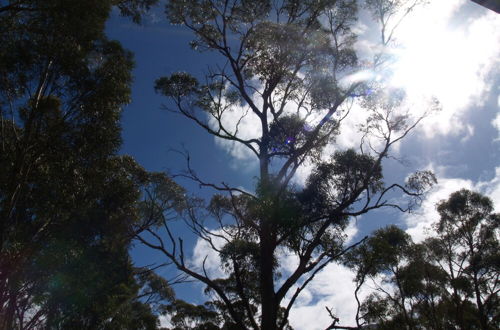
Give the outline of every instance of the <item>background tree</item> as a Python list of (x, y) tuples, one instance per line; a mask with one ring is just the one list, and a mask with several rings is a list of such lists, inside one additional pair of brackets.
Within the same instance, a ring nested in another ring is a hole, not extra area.
[[(492, 213), (493, 207), (490, 199), (478, 193), (463, 189), (454, 193), (446, 200), (440, 202), (437, 207), (441, 219), (435, 226), (438, 236), (429, 238), (420, 244), (414, 244), (407, 237), (404, 248), (391, 249), (398, 240), (387, 234), (401, 232), (398, 236), (407, 235), (400, 230), (392, 227), (377, 232), (371, 238), (348, 254), (346, 260), (357, 272), (356, 282), (359, 289), (368, 276), (376, 282), (377, 292), (371, 295), (360, 305), (361, 317), (365, 322), (375, 324), (381, 329), (401, 329), (402, 325), (409, 329), (429, 328), (436, 329), (494, 329), (498, 321), (498, 291), (500, 271), (498, 264), (498, 231), (499, 221), (498, 214)], [(391, 262), (387, 263), (384, 256), (388, 256)]]
[[(375, 232), (366, 242), (351, 251), (346, 256), (346, 264), (356, 270), (356, 286), (355, 297), (358, 304), (357, 315), (358, 328), (367, 325), (375, 325), (381, 329), (419, 329), (423, 327), (435, 329), (446, 329), (446, 318), (440, 306), (443, 297), (447, 297), (446, 287), (446, 276), (444, 272), (429, 261), (429, 256), (423, 245), (413, 243), (409, 235), (393, 225)], [(361, 303), (358, 296), (363, 284), (376, 289)]]
[[(48, 11), (58, 9), (62, 9), (73, 4), (69, 1), (49, 2), (37, 0), (4, 0), (0, 2), (0, 14), (15, 15), (19, 14), (21, 12), (37, 12)], [(150, 8), (158, 2), (158, 0), (110, 0), (108, 3), (117, 7), (122, 15), (130, 17), (136, 22), (139, 23)]]
[(155, 0), (135, 0), (117, 1), (21, 0), (0, 2), (0, 174), (0, 329), (78, 328), (89, 329), (156, 328), (157, 320), (153, 308), (143, 302), (154, 293), (143, 291), (154, 286), (163, 300), (173, 299), (163, 280), (144, 277), (133, 268), (128, 252), (132, 231), (132, 225), (140, 214), (136, 203), (142, 187), (148, 180), (148, 174), (129, 157), (116, 155), (121, 142), (119, 121), (122, 107), (129, 102), (133, 56), (116, 42), (107, 39), (104, 33), (105, 23), (113, 6), (118, 6), (123, 14), (137, 19)]
[(191, 329), (216, 330), (221, 328), (217, 325), (222, 322), (221, 315), (211, 305), (196, 305), (190, 304), (182, 300), (177, 300), (166, 308), (166, 312), (171, 315), (170, 322), (173, 326), (171, 330)]
[[(216, 295), (215, 302), (223, 306), (237, 328), (270, 329), (285, 329), (291, 308), (303, 288), (330, 262), (338, 260), (350, 247), (345, 245), (344, 230), (352, 218), (382, 207), (392, 207), (404, 211), (410, 209), (435, 179), (430, 172), (419, 172), (411, 176), (406, 184), (385, 184), (382, 179), (382, 163), (389, 155), (390, 148), (406, 136), (422, 118), (413, 118), (404, 110), (403, 95), (371, 82), (351, 81), (352, 74), (363, 69), (377, 69), (383, 61), (382, 53), (377, 53), (369, 65), (361, 64), (353, 47), (357, 36), (352, 29), (357, 19), (357, 0), (288, 1), (205, 1), (170, 1), (166, 8), (168, 19), (175, 24), (181, 24), (191, 30), (195, 36), (192, 46), (200, 51), (213, 51), (221, 56), (221, 62), (210, 68), (203, 82), (185, 73), (177, 73), (156, 80), (156, 90), (172, 100), (169, 109), (190, 119), (210, 134), (244, 148), (258, 160), (259, 168), (255, 194), (228, 185), (206, 182), (189, 167), (185, 175), (202, 185), (214, 188), (223, 194), (214, 196), (203, 215), (198, 201), (194, 207), (189, 202), (183, 215), (188, 226), (220, 254), (228, 277), (224, 279), (211, 279), (203, 264), (196, 268), (190, 267), (186, 260), (183, 241), (175, 238), (169, 227), (169, 220), (159, 212), (153, 221), (148, 217), (149, 233), (137, 238), (146, 245), (161, 252), (183, 273), (202, 282)], [(337, 150), (329, 157), (324, 154), (325, 146), (334, 142), (354, 103), (362, 104), (368, 119), (361, 129), (363, 134), (359, 149)], [(298, 262), (291, 274), (279, 274), (277, 256), (281, 248), (297, 257)], [(291, 184), (296, 172), (303, 164), (312, 164), (314, 168), (304, 187)], [(407, 2), (380, 1), (367, 4), (369, 9), (393, 5), (405, 15), (417, 1)], [(240, 124), (247, 119), (255, 121), (256, 136), (241, 133)], [(386, 30), (395, 12), (385, 10), (379, 14)], [(406, 195), (408, 204), (391, 203), (391, 192)], [(204, 218), (212, 219), (219, 229), (209, 231)], [(225, 241), (222, 249), (214, 243), (215, 238)], [(383, 37), (382, 46), (388, 46), (392, 38)], [(153, 204), (155, 209), (164, 204), (161, 198)], [(227, 120), (229, 115), (238, 117), (236, 121)]]
[[(449, 199), (441, 202), (437, 208), (440, 215), (440, 220), (436, 227), (441, 239), (433, 244), (436, 260), (448, 273), (451, 286), (454, 294), (462, 296), (464, 300), (473, 297), (477, 310), (477, 319), (481, 329), (492, 329), (498, 324), (499, 316), (498, 308), (499, 304), (498, 295), (500, 283), (500, 269), (499, 265), (500, 255), (499, 235), (500, 215), (493, 212), (492, 200), (478, 193), (463, 189), (452, 194)], [(457, 308), (461, 303), (457, 299)]]
[[(361, 314), (361, 302), (359, 296), (360, 288), (370, 279), (374, 279), (377, 275), (390, 273), (395, 275), (399, 272), (397, 268), (400, 264), (411, 244), (411, 238), (404, 231), (393, 225), (376, 231), (364, 242), (347, 253), (344, 257), (344, 264), (356, 272), (355, 282), (356, 286), (354, 294), (357, 303), (356, 320), (357, 327), (360, 328), (367, 322), (371, 321), (370, 317), (373, 312), (369, 309), (377, 307), (380, 308), (380, 312), (385, 315), (387, 307), (387, 303), (380, 303), (379, 306), (369, 306), (369, 308), (363, 307), (365, 315)], [(394, 301), (404, 306), (405, 297), (401, 295), (400, 300)]]

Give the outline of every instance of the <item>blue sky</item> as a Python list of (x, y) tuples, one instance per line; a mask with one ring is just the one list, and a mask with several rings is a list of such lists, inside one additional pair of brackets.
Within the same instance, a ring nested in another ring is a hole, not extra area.
[[(434, 204), (454, 191), (463, 187), (480, 191), (490, 196), (499, 210), (500, 204), (500, 75), (500, 16), (467, 0), (437, 0), (412, 14), (399, 29), (400, 48), (394, 50), (395, 58), (393, 84), (406, 90), (411, 101), (410, 110), (416, 114), (426, 109), (423, 101), (434, 95), (440, 100), (442, 107), (440, 112), (429, 116), (396, 150), (396, 155), (406, 162), (387, 161), (384, 165), (386, 181), (400, 180), (416, 169), (432, 169), (440, 181), (414, 215), (402, 215), (394, 212), (382, 211), (357, 219), (348, 230), (353, 237), (360, 236), (389, 223), (401, 224), (418, 241), (426, 235), (426, 229), (436, 218)], [(199, 75), (219, 59), (214, 54), (193, 52), (188, 44), (192, 36), (182, 27), (169, 25), (162, 13), (164, 8), (157, 8), (148, 17), (143, 26), (137, 26), (115, 15), (110, 20), (107, 30), (109, 37), (118, 40), (135, 54), (136, 64), (132, 103), (126, 107), (123, 117), (123, 153), (131, 155), (148, 170), (178, 172), (186, 166), (183, 158), (171, 150), (184, 148), (190, 152), (193, 166), (200, 177), (215, 182), (226, 182), (252, 190), (256, 172), (255, 160), (248, 157), (237, 148), (221, 143), (186, 119), (161, 109), (165, 99), (153, 92), (154, 79), (180, 70)], [(333, 265), (322, 273), (298, 302), (290, 320), (296, 329), (311, 329), (311, 323), (323, 329), (329, 321), (323, 306), (334, 307), (345, 325), (352, 321), (353, 295), (349, 285), (352, 275), (347, 269)], [(344, 123), (343, 132), (337, 141), (341, 147), (350, 147), (357, 139), (356, 123), (363, 118), (355, 114), (352, 119)], [(357, 27), (362, 36), (358, 46), (361, 51), (369, 49), (372, 24), (361, 19)], [(201, 286), (183, 286), (178, 292), (181, 298), (202, 303)], [(203, 259), (210, 252), (181, 229), (179, 233), (194, 247), (192, 260)], [(156, 259), (149, 250), (138, 247), (132, 252), (137, 265), (148, 263)], [(194, 194), (209, 197), (211, 192), (186, 181), (181, 181)], [(309, 168), (305, 166), (295, 179), (298, 184), (304, 180)], [(209, 255), (215, 275), (219, 269), (216, 256)], [(248, 120), (244, 134), (253, 134), (252, 121)], [(293, 265), (293, 258), (283, 255), (282, 259)], [(167, 277), (172, 275), (171, 270), (164, 270)], [(338, 283), (343, 283), (340, 291)]]

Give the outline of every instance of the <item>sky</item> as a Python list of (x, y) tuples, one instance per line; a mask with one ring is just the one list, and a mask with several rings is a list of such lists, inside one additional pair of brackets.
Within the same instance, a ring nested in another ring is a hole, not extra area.
[[(402, 214), (391, 211), (379, 211), (354, 220), (348, 228), (349, 237), (352, 241), (388, 224), (398, 224), (408, 232), (417, 243), (431, 234), (430, 225), (438, 219), (435, 204), (460, 188), (473, 189), (489, 196), (500, 210), (500, 15), (467, 0), (433, 0), (427, 5), (416, 10), (399, 26), (397, 36), (398, 48), (392, 50), (395, 60), (392, 65), (393, 75), (389, 80), (394, 87), (404, 88), (408, 96), (408, 108), (414, 116), (426, 110), (426, 101), (435, 96), (441, 104), (441, 110), (428, 116), (394, 151), (401, 162), (390, 160), (383, 164), (386, 181), (401, 180), (416, 169), (432, 169), (439, 181), (414, 214)], [(136, 65), (131, 104), (126, 107), (122, 121), (124, 142), (121, 152), (132, 156), (148, 170), (178, 173), (185, 168), (185, 161), (175, 150), (188, 150), (192, 160), (192, 165), (199, 176), (213, 182), (227, 182), (247, 190), (253, 190), (257, 166), (256, 161), (236, 147), (215, 139), (187, 120), (162, 108), (166, 101), (153, 90), (155, 78), (183, 70), (198, 76), (219, 59), (213, 54), (193, 52), (188, 44), (192, 37), (183, 27), (169, 25), (164, 16), (162, 8), (156, 8), (148, 16), (142, 26), (135, 25), (115, 14), (108, 23), (107, 32), (110, 38), (116, 39), (135, 54)], [(324, 306), (332, 307), (343, 325), (353, 325), (354, 319), (353, 273), (341, 266), (332, 264), (324, 269), (304, 292), (291, 311), (290, 322), (295, 329), (325, 329), (330, 320)], [(221, 275), (218, 260), (202, 242), (198, 242), (178, 225), (178, 234), (183, 235), (187, 245), (192, 247), (191, 260), (193, 264), (208, 257), (212, 275)], [(337, 142), (339, 147), (346, 148), (358, 140), (357, 124), (364, 118), (362, 113), (354, 111), (354, 115), (345, 122)], [(373, 38), (373, 26), (362, 14), (357, 26), (360, 36), (357, 47), (360, 52), (368, 51)], [(202, 285), (185, 285), (176, 288), (179, 297), (194, 303), (203, 303)], [(131, 251), (137, 266), (161, 261), (160, 257), (138, 245)], [(179, 181), (191, 193), (208, 198), (212, 192), (187, 181)], [(284, 251), (280, 251), (284, 274), (290, 271), (296, 260)], [(251, 137), (257, 131), (250, 117), (241, 133)], [(298, 172), (295, 182), (300, 185), (304, 181), (311, 167), (305, 166)], [(159, 272), (168, 278), (173, 276), (171, 269)]]

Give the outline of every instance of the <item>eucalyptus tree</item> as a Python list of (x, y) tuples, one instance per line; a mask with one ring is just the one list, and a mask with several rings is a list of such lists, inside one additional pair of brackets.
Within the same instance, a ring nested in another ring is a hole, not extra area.
[(476, 192), (463, 189), (451, 194), (448, 199), (442, 201), (436, 206), (441, 218), (434, 225), (436, 235), (419, 244), (414, 244), (406, 233), (394, 227), (390, 227), (380, 230), (345, 256), (345, 262), (356, 271), (357, 292), (369, 279), (376, 290), (361, 303), (358, 299), (358, 328), (365, 324), (375, 324), (380, 329), (495, 329), (500, 316), (498, 295), (500, 271), (499, 264), (499, 215), (493, 212), (493, 204), (489, 198)]
[(500, 244), (499, 240), (500, 214), (495, 213), (491, 199), (479, 193), (463, 189), (450, 195), (448, 199), (439, 202), (437, 209), (441, 218), (435, 227), (440, 238), (429, 243), (432, 250), (434, 258), (438, 264), (448, 275), (450, 289), (453, 293), (455, 307), (458, 324), (464, 321), (461, 317), (469, 300), (473, 300), (476, 311), (474, 319), (480, 329), (494, 329), (500, 320), (500, 301), (498, 295), (500, 288)]
[[(155, 0), (128, 0), (124, 1), (14, 0), (0, 2), (0, 282), (0, 329), (80, 328), (121, 328), (133, 323), (156, 327), (156, 318), (149, 308), (136, 298), (141, 287), (128, 255), (132, 224), (139, 214), (135, 204), (147, 174), (131, 158), (116, 155), (121, 142), (119, 121), (122, 108), (130, 99), (131, 71), (133, 67), (132, 54), (122, 48), (118, 42), (107, 39), (104, 32), (105, 23), (113, 7), (118, 6), (123, 14), (137, 19)], [(143, 313), (130, 313), (132, 306)], [(117, 321), (128, 322), (116, 327)]]
[[(356, 318), (355, 318), (357, 327), (360, 328), (364, 325), (374, 322), (375, 314), (378, 321), (383, 320), (389, 309), (387, 301), (377, 301), (377, 304), (367, 305), (377, 296), (373, 296), (366, 302), (361, 302), (359, 295), (361, 288), (370, 280), (372, 280), (382, 273), (396, 275), (400, 272), (398, 268), (408, 253), (412, 242), (408, 234), (396, 226), (393, 225), (388, 227), (377, 230), (367, 239), (344, 255), (343, 259), (345, 265), (354, 270), (356, 274), (355, 278), (356, 288), (354, 292), (354, 296), (357, 303)], [(400, 295), (398, 299), (393, 299), (397, 307), (405, 305), (405, 295)], [(376, 314), (373, 309), (377, 310)]]
[[(144, 244), (163, 253), (182, 273), (205, 284), (237, 328), (266, 329), (282, 329), (288, 327), (288, 316), (299, 294), (326, 265), (339, 259), (351, 247), (345, 245), (345, 229), (352, 218), (383, 207), (408, 211), (435, 180), (432, 173), (424, 171), (410, 175), (406, 183), (383, 183), (382, 162), (390, 156), (390, 149), (410, 132), (422, 118), (405, 111), (403, 95), (372, 80), (359, 80), (356, 73), (379, 70), (387, 57), (382, 50), (393, 42), (394, 29), (419, 1), (367, 1), (365, 7), (382, 26), (381, 42), (368, 61), (361, 60), (356, 52), (358, 4), (355, 0), (274, 1), (218, 0), (182, 0), (168, 2), (165, 13), (172, 24), (182, 24), (196, 36), (191, 45), (195, 50), (218, 53), (220, 61), (212, 66), (202, 81), (186, 73), (176, 73), (156, 80), (155, 90), (169, 98), (168, 108), (190, 119), (206, 132), (239, 148), (258, 161), (258, 177), (254, 194), (223, 183), (219, 184), (201, 179), (189, 165), (185, 176), (217, 191), (206, 208), (208, 215), (202, 215), (197, 200), (194, 207), (187, 203), (183, 214), (187, 225), (221, 257), (221, 268), (229, 275), (221, 280), (210, 277), (203, 264), (192, 267), (187, 259), (183, 239), (177, 240), (169, 227), (172, 209), (160, 198), (155, 202), (147, 195), (154, 210), (165, 210), (169, 215), (146, 216), (149, 234), (137, 236)], [(353, 111), (361, 111), (368, 117), (361, 127), (357, 149), (343, 148), (335, 142), (344, 121)], [(285, 250), (298, 259), (291, 272), (280, 272), (278, 253)], [(295, 183), (297, 171), (306, 164), (314, 168), (303, 186)], [(389, 198), (397, 193), (406, 197), (399, 204)], [(244, 131), (244, 122), (253, 124), (253, 133)], [(214, 243), (216, 239), (225, 242), (222, 247)], [(336, 149), (328, 155), (326, 145)]]
[[(446, 289), (446, 273), (432, 262), (429, 252), (424, 245), (413, 243), (409, 235), (394, 225), (378, 230), (364, 242), (347, 253), (345, 257), (345, 264), (349, 266), (356, 271), (355, 283), (356, 283), (355, 297), (357, 304), (356, 322), (359, 329), (365, 326), (376, 325), (377, 329), (447, 329), (450, 324), (445, 305), (449, 295)], [(361, 301), (358, 294), (364, 288), (372, 291), (365, 300)]]
[[(61, 10), (68, 9), (73, 3), (70, 1), (62, 1), (56, 2), (52, 1), (32, 0), (4, 0), (0, 2), (0, 14), (16, 15), (20, 12), (38, 12), (57, 9)], [(111, 0), (105, 2), (117, 7), (122, 15), (132, 18), (135, 22), (139, 23), (150, 8), (158, 2), (158, 0)]]

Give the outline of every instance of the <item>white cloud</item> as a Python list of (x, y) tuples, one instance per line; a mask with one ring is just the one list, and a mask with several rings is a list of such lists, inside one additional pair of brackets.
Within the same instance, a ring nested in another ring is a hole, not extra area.
[[(336, 316), (340, 318), (342, 325), (354, 325), (356, 305), (354, 294), (355, 286), (353, 281), (355, 274), (346, 267), (332, 263), (319, 272), (311, 283), (301, 293), (290, 313), (290, 324), (297, 330), (306, 330), (323, 329), (332, 322), (325, 308), (326, 307), (332, 308)], [(221, 261), (216, 251), (212, 249), (206, 241), (199, 238), (195, 244), (192, 257), (189, 261), (190, 266), (200, 270), (204, 260), (206, 270), (211, 278), (225, 277), (226, 275), (221, 267)], [(285, 275), (290, 275), (299, 262), (297, 256), (283, 249), (279, 249), (278, 254), (280, 268), (279, 272)], [(347, 236), (346, 244), (351, 243), (358, 230), (355, 222), (351, 222), (345, 232)], [(218, 249), (225, 243), (223, 238), (214, 239), (214, 243)], [(282, 304), (287, 304), (295, 288), (292, 288)], [(162, 324), (168, 324), (169, 318), (161, 318)], [(361, 297), (365, 297), (369, 292), (361, 292)], [(215, 234), (220, 234), (220, 231), (211, 231)]]
[(464, 188), (482, 193), (491, 198), (495, 206), (497, 213), (500, 209), (500, 167), (495, 168), (495, 175), (491, 180), (475, 182), (460, 178), (448, 178), (444, 176), (438, 176), (438, 184), (432, 190), (424, 201), (419, 209), (415, 213), (403, 216), (405, 222), (408, 227), (407, 231), (417, 243), (426, 238), (433, 235), (431, 226), (439, 220), (439, 216), (435, 206), (442, 200), (446, 199), (454, 192)]
[(500, 212), (500, 166), (495, 168), (495, 175), (491, 180), (478, 182), (475, 188), (479, 191), (485, 194), (490, 197), (494, 204), (495, 212)]
[(347, 227), (344, 232), (345, 233), (347, 237), (345, 243), (347, 245), (353, 243), (353, 240), (359, 231), (359, 229), (357, 225), (360, 220), (362, 217), (363, 216), (358, 216), (358, 217), (351, 221)]
[[(221, 266), (221, 260), (217, 251), (214, 250), (206, 240), (199, 238), (198, 239), (193, 249), (193, 254), (191, 258), (188, 263), (192, 267), (198, 270), (203, 272), (202, 266), (205, 265), (205, 269), (210, 278), (216, 278), (227, 277)], [(222, 248), (226, 242), (224, 238), (217, 236), (212, 236), (212, 242), (217, 249)], [(220, 230), (215, 230), (210, 232), (216, 235), (220, 235), (224, 233)]]
[[(300, 295), (290, 313), (290, 322), (295, 329), (324, 329), (331, 321), (325, 307), (333, 308), (336, 314), (345, 325), (354, 325), (356, 303), (353, 294), (355, 289), (353, 281), (354, 273), (347, 268), (337, 264), (330, 264), (318, 273), (316, 277)], [(193, 250), (193, 256), (188, 264), (199, 269), (205, 259), (207, 273), (213, 278), (226, 276), (221, 267), (221, 261), (217, 253), (212, 249), (206, 241), (198, 239)], [(289, 276), (299, 262), (297, 256), (280, 248), (278, 255), (280, 268), (279, 272)], [(357, 224), (353, 220), (344, 231), (347, 236), (346, 244), (350, 244), (358, 231)], [(221, 248), (225, 241), (220, 238), (214, 241), (217, 248)], [(290, 300), (290, 293), (285, 300), (284, 304)], [(221, 231), (211, 231), (219, 235)], [(367, 295), (362, 293), (361, 298)]]
[[(353, 281), (355, 274), (349, 269), (339, 264), (331, 263), (321, 270), (299, 295), (292, 308), (289, 315), (289, 322), (294, 329), (301, 330), (314, 330), (325, 329), (332, 321), (325, 307), (329, 307), (340, 320), (340, 325), (355, 325), (356, 302), (354, 297), (355, 285)], [(298, 257), (283, 250), (279, 252), (280, 270), (282, 274), (289, 275), (294, 271), (298, 264)], [(289, 292), (282, 303), (282, 306), (286, 307), (297, 287), (293, 287)], [(361, 292), (361, 297), (365, 297), (368, 292)]]
[(469, 133), (471, 132), (464, 123), (464, 114), (481, 105), (486, 95), (491, 89), (491, 75), (498, 71), (500, 50), (500, 16), (489, 10), (484, 10), (484, 14), (479, 17), (465, 16), (459, 24), (452, 24), (452, 20), (462, 6), (467, 9), (472, 5), (463, 0), (433, 1), (411, 14), (400, 27), (398, 38), (402, 48), (398, 50), (394, 71), (393, 84), (404, 87), (412, 99), (417, 100), (437, 96), (442, 106), (442, 111), (426, 119), (420, 127), (428, 138), (440, 135)]
[(168, 328), (172, 326), (171, 320), (171, 316), (168, 314), (164, 315), (160, 315), (159, 317), (160, 327), (163, 328)]
[[(332, 263), (319, 272), (314, 279), (301, 293), (291, 310), (289, 320), (293, 328), (299, 330), (310, 330), (323, 329), (331, 323), (331, 319), (324, 307), (329, 307), (340, 320), (340, 324), (346, 326), (355, 326), (356, 302), (354, 296), (355, 284), (353, 280), (355, 275), (353, 271), (341, 265)], [(405, 215), (403, 219), (408, 227), (407, 231), (417, 243), (432, 234), (431, 225), (440, 218), (435, 208), (438, 202), (447, 198), (452, 193), (463, 188), (474, 190), (485, 194), (491, 198), (495, 204), (497, 213), (500, 209), (500, 167), (496, 167), (494, 177), (490, 180), (475, 182), (466, 179), (446, 177), (446, 168), (436, 168), (439, 183), (430, 192), (417, 212), (409, 215)], [(214, 277), (226, 276), (220, 266), (220, 258), (208, 245), (205, 241), (199, 240), (195, 246), (191, 264), (199, 266), (206, 258), (207, 271)], [(279, 255), (280, 272), (286, 276), (294, 270), (298, 263), (298, 257), (281, 249)], [(351, 243), (358, 230), (356, 223), (352, 222), (347, 229), (348, 240), (347, 244)], [(375, 289), (366, 284), (359, 293), (361, 301)], [(295, 288), (292, 288), (282, 304), (286, 306)], [(222, 239), (216, 243), (220, 247), (223, 243)], [(380, 285), (381, 281), (379, 279), (375, 281)]]
[(407, 231), (412, 237), (415, 242), (419, 242), (425, 239), (428, 235), (428, 231), (431, 230), (431, 225), (439, 219), (439, 216), (436, 210), (436, 205), (442, 200), (447, 198), (452, 193), (463, 188), (471, 189), (473, 185), (471, 181), (467, 180), (452, 178), (438, 178), (438, 185), (434, 187), (420, 207), (416, 212), (409, 215), (404, 216), (404, 219), (408, 227)]
[[(246, 140), (257, 138), (260, 136), (262, 131), (259, 118), (250, 109), (240, 106), (235, 106), (225, 111), (221, 119), (222, 127), (229, 130), (231, 134), (235, 134), (238, 138)], [(241, 143), (225, 139), (215, 137), (215, 141), (218, 146), (226, 150), (236, 161), (245, 161), (249, 166), (254, 166), (258, 163), (252, 151), (242, 144)], [(215, 118), (209, 115), (209, 124), (213, 129), (218, 130), (219, 128), (219, 124)], [(255, 98), (256, 105), (259, 105), (259, 99)]]
[[(341, 265), (332, 263), (319, 272), (314, 279), (302, 292), (290, 312), (289, 321), (293, 328), (299, 330), (309, 330), (324, 329), (332, 322), (325, 307), (329, 307), (340, 320), (340, 324), (346, 326), (355, 326), (356, 302), (354, 296), (355, 284), (353, 280), (355, 275), (353, 271)], [(439, 219), (435, 206), (440, 201), (447, 198), (451, 193), (463, 188), (475, 190), (485, 194), (491, 198), (495, 204), (496, 210), (500, 211), (500, 166), (495, 169), (495, 176), (490, 180), (475, 182), (466, 179), (446, 177), (446, 168), (437, 168), (439, 183), (428, 195), (418, 212), (404, 216), (404, 220), (408, 227), (407, 231), (416, 242), (422, 241), (430, 233), (426, 232), (435, 221)], [(220, 257), (205, 241), (198, 239), (193, 251), (193, 257), (190, 261), (190, 265), (200, 266), (206, 259), (206, 271), (214, 278), (227, 275), (222, 271)], [(298, 263), (298, 257), (280, 249), (279, 256), (280, 272), (285, 276), (290, 274), (295, 268)], [(347, 229), (348, 240), (347, 244), (351, 243), (358, 230), (356, 223), (352, 222)], [(364, 300), (374, 289), (369, 285), (365, 285), (360, 292), (360, 299)], [(295, 289), (292, 288), (282, 304), (286, 305)], [(216, 247), (221, 247), (224, 243), (224, 239), (215, 239)], [(380, 279), (376, 279), (377, 283), (381, 284)], [(161, 322), (168, 322), (167, 318)]]
[[(366, 124), (367, 120), (371, 113), (366, 109), (362, 108), (358, 100), (353, 100), (348, 116), (343, 119), (340, 125), (340, 134), (335, 137), (335, 142), (326, 146), (323, 151), (322, 158), (323, 162), (329, 160), (336, 150), (342, 150), (351, 149), (359, 150), (364, 133), (360, 131), (360, 125)], [(298, 169), (294, 177), (294, 182), (300, 185), (304, 185), (314, 166), (314, 164), (306, 162)], [(385, 141), (379, 137), (372, 135), (364, 136), (364, 145), (363, 143), (364, 152), (370, 152), (369, 145), (376, 150), (381, 150), (384, 146)], [(407, 103), (400, 105), (400, 108), (396, 109), (395, 113), (400, 114), (412, 108)], [(401, 144), (396, 142), (391, 148), (391, 152), (397, 154), (400, 150)], [(410, 117), (410, 121), (417, 119)]]
[(355, 289), (354, 278), (354, 273), (346, 267), (336, 264), (330, 264), (323, 269), (302, 293), (311, 298), (302, 301), (298, 301), (291, 310), (290, 315), (290, 323), (294, 329), (301, 330), (314, 330), (325, 329), (332, 321), (325, 307), (331, 308), (333, 312), (340, 320), (339, 324), (350, 326), (355, 325), (355, 318), (356, 302), (353, 294)]
[[(394, 67), (393, 84), (405, 88), (408, 94), (412, 112), (415, 116), (428, 109), (428, 100), (434, 96), (438, 98), (442, 106), (442, 111), (428, 116), (417, 128), (427, 138), (433, 138), (437, 135), (454, 135), (461, 134), (463, 143), (475, 134), (473, 126), (465, 122), (465, 115), (481, 103), (485, 95), (491, 91), (491, 83), (489, 78), (499, 63), (500, 53), (500, 16), (485, 9), (481, 15), (466, 14), (459, 24), (451, 25), (452, 19), (463, 9), (470, 9), (471, 4), (464, 0), (451, 0), (449, 1), (433, 1), (410, 14), (399, 28), (397, 38), (400, 48), (396, 53), (397, 57)], [(340, 134), (337, 138), (335, 148), (358, 148), (361, 136), (357, 126), (365, 120), (368, 113), (355, 103), (353, 109), (343, 123)], [(238, 169), (254, 169), (258, 164), (256, 157), (245, 147), (237, 143), (216, 138), (217, 145), (228, 151), (235, 161), (232, 165)], [(241, 121), (237, 136), (245, 139), (259, 138), (261, 133), (260, 119), (249, 110), (247, 114)], [(234, 127), (246, 109), (241, 106), (226, 113), (222, 121), (228, 127)], [(297, 173), (295, 183), (303, 184), (313, 166), (305, 164)], [(362, 53), (369, 53), (374, 42), (364, 39), (367, 35), (362, 37), (357, 46)], [(358, 31), (370, 34), (369, 38), (374, 38), (373, 32), (366, 28), (366, 24), (360, 24)], [(371, 72), (360, 72), (354, 74), (352, 78), (366, 77)], [(263, 103), (256, 93), (254, 99), (258, 106)], [(500, 127), (500, 116), (492, 123)], [(334, 146), (326, 150), (326, 155), (332, 154)]]
[(465, 132), (464, 136), (460, 139), (460, 142), (463, 143), (467, 142), (470, 138), (474, 136), (475, 130), (474, 126), (473, 126), (469, 124), (465, 125)]
[[(295, 303), (290, 314), (290, 323), (296, 330), (308, 330), (323, 329), (330, 324), (331, 320), (325, 308), (328, 307), (332, 309), (336, 316), (340, 318), (340, 324), (352, 327), (355, 323), (356, 304), (354, 296), (355, 285), (353, 281), (355, 273), (343, 266), (332, 263), (319, 272), (316, 277), (303, 291)], [(485, 194), (491, 198), (495, 204), (497, 213), (500, 209), (500, 167), (496, 167), (493, 179), (476, 182), (466, 179), (446, 177), (446, 168), (437, 168), (439, 183), (426, 198), (418, 212), (404, 216), (404, 220), (408, 227), (407, 231), (417, 243), (433, 233), (427, 232), (432, 224), (439, 219), (435, 206), (440, 201), (447, 198), (451, 193), (463, 188), (475, 190)], [(204, 241), (199, 239), (195, 245), (192, 259), (188, 263), (199, 268), (205, 259), (206, 270), (212, 278), (223, 277), (227, 275), (222, 271), (219, 255)], [(299, 262), (295, 255), (281, 251), (279, 255), (280, 272), (286, 275), (291, 273)], [(347, 227), (348, 244), (359, 230), (354, 222)], [(373, 289), (366, 285), (359, 294), (362, 301)], [(213, 241), (215, 245), (220, 248), (225, 242), (220, 238)], [(284, 305), (290, 300), (290, 293), (285, 300)], [(165, 319), (161, 322), (169, 321)]]
[[(496, 142), (500, 141), (500, 113), (498, 113), (495, 119), (494, 118), (491, 124), (498, 130), (498, 136), (495, 140)], [(500, 95), (498, 98), (498, 106), (500, 109)]]

